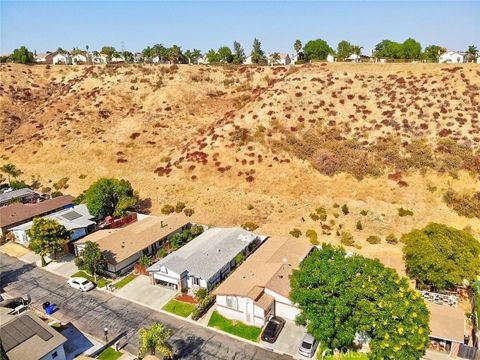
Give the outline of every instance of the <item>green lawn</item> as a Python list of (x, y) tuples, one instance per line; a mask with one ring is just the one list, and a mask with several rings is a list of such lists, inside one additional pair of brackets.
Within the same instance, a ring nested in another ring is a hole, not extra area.
[[(364, 353), (350, 351), (345, 354), (338, 356), (329, 355), (324, 358), (326, 360), (368, 360), (368, 356)], [(321, 352), (319, 352), (318, 358), (321, 359)]]
[(256, 342), (258, 342), (261, 329), (257, 327), (247, 325), (239, 321), (231, 320), (227, 319), (222, 316), (216, 311), (214, 311), (209, 321), (208, 326), (217, 328), (221, 330), (240, 337)]
[(117, 351), (110, 347), (108, 347), (100, 353), (97, 359), (104, 360), (115, 360), (121, 357), (122, 355), (122, 353)]
[(188, 317), (193, 311), (195, 309), (195, 305), (183, 302), (178, 301), (174, 299), (171, 299), (162, 309), (171, 313), (184, 317)]
[(97, 276), (97, 281), (95, 282), (93, 276), (92, 276), (88, 274), (84, 271), (78, 271), (78, 272), (72, 275), (72, 277), (81, 277), (85, 278), (90, 281), (95, 283), (100, 288), (102, 288), (106, 286), (106, 284), (110, 283), (112, 281), (99, 276)]
[(121, 280), (113, 284), (113, 287), (117, 289), (119, 289), (123, 287), (136, 278), (136, 276), (132, 274), (129, 274), (129, 275), (125, 277)]

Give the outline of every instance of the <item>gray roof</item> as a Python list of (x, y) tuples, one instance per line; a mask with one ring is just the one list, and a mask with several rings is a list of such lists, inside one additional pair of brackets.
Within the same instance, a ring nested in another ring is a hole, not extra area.
[[(90, 214), (86, 205), (84, 204), (80, 204), (72, 208), (64, 209), (46, 216), (44, 218), (54, 219), (64, 226), (67, 230), (72, 230), (81, 228), (85, 228), (91, 225), (95, 224), (95, 222), (91, 220), (95, 217)], [(33, 224), (33, 220), (24, 224), (15, 227), (11, 229), (12, 231), (21, 230), (25, 231), (30, 229)]]
[(21, 189), (15, 190), (1, 194), (0, 195), (0, 203), (3, 203), (8, 202), (15, 199), (34, 194), (34, 191), (28, 188), (23, 188)]
[(190, 274), (208, 281), (214, 275), (246, 247), (252, 242), (256, 240), (259, 236), (241, 228), (213, 228), (207, 230), (196, 238), (179, 249), (170, 254), (148, 268), (148, 272), (158, 272), (162, 266), (178, 274), (182, 274), (186, 271)]

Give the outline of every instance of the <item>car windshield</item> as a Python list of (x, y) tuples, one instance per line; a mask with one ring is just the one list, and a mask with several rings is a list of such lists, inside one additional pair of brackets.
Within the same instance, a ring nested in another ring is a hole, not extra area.
[(80, 283), (83, 285), (85, 285), (89, 284), (89, 281), (88, 280), (84, 280)]
[(274, 334), (276, 330), (278, 325), (277, 324), (273, 322), (269, 322), (267, 325), (267, 327), (265, 329), (265, 334)]
[(311, 343), (304, 341), (303, 340), (301, 347), (305, 349), (311, 349), (312, 345)]

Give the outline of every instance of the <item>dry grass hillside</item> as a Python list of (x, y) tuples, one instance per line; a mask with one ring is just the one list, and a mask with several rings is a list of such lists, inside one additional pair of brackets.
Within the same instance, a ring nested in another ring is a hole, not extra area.
[[(359, 252), (381, 258), (390, 265), (401, 268), (400, 245), (386, 244), (385, 237), (393, 232), (396, 236), (434, 221), (480, 233), (480, 218), (461, 216), (443, 201), (447, 189), (468, 197), (478, 191), (480, 168), (480, 69), (478, 65), (449, 66), (432, 64), (320, 64), (298, 67), (234, 67), (129, 65), (125, 66), (24, 66), (8, 64), (0, 66), (0, 149), (1, 163), (12, 162), (24, 171), (26, 181), (32, 176), (45, 188), (61, 181), (62, 191), (78, 194), (100, 176), (127, 178), (151, 206), (152, 213), (159, 213), (163, 204), (183, 201), (195, 210), (194, 221), (224, 226), (236, 226), (248, 220), (260, 224), (259, 233), (284, 235), (297, 228), (305, 235), (306, 230), (315, 229), (321, 241), (340, 242), (340, 233), (347, 231), (353, 234)], [(328, 219), (323, 221), (313, 214), (318, 207), (325, 207)], [(382, 244), (370, 244), (364, 240), (371, 235), (381, 236)], [(399, 216), (398, 208), (412, 210), (412, 216)], [(350, 212), (344, 215), (340, 208), (346, 203)]]

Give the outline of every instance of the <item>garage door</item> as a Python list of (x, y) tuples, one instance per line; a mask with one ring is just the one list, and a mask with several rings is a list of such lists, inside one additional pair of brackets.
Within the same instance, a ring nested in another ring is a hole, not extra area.
[(275, 315), (278, 316), (291, 320), (295, 320), (296, 316), (299, 314), (299, 310), (293, 306), (286, 304), (281, 303), (277, 301), (275, 303)]

